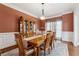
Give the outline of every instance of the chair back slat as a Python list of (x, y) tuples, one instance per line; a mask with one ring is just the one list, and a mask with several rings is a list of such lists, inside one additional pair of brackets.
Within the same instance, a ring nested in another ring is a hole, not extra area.
[(54, 40), (54, 31), (51, 35), (51, 39), (50, 44), (51, 46)]
[(16, 42), (19, 49), (19, 55), (23, 56), (24, 54), (25, 56), (25, 52), (23, 42), (23, 36), (19, 34), (16, 34)]
[(46, 36), (45, 47), (47, 50), (50, 46), (50, 42), (51, 38), (50, 39), (50, 34), (49, 34)]
[(52, 50), (52, 44), (54, 48), (54, 45), (55, 37), (56, 33), (54, 31), (52, 35), (51, 34), (51, 38), (50, 45)]

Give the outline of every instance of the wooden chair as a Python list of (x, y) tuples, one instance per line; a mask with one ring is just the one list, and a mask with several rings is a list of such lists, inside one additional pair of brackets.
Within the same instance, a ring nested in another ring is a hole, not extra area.
[[(55, 33), (54, 32), (51, 34), (51, 38), (50, 45), (52, 51), (52, 48), (55, 47), (54, 44), (55, 37)], [(53, 45), (53, 47), (51, 46)]]
[(27, 35), (29, 37), (34, 36), (36, 34), (33, 32), (27, 32), (26, 36)]
[[(27, 46), (26, 43), (26, 42), (24, 42), (22, 43), (25, 43), (24, 46), (25, 44), (25, 47), (27, 47), (27, 49), (33, 48), (34, 46), (30, 44), (29, 43), (28, 41), (27, 44), (28, 42)], [(20, 33), (22, 35), (24, 35), (22, 36), (26, 38), (29, 37), (28, 33), (23, 33), (25, 34)]]
[(46, 55), (46, 52), (47, 50), (50, 55), (50, 43), (51, 39), (50, 34), (47, 34), (44, 44), (41, 46), (41, 50), (44, 50), (44, 55)]
[(28, 55), (27, 56), (32, 54), (37, 50), (35, 48), (29, 49), (26, 48), (23, 43), (23, 36), (19, 34), (16, 34), (16, 42), (19, 49), (19, 55), (22, 56)]

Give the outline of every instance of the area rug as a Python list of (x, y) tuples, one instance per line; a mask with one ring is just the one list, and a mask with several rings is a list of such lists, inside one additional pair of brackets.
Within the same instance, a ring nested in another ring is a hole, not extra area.
[[(64, 43), (60, 41), (56, 41), (55, 40), (53, 49), (50, 54), (46, 53), (46, 56), (69, 56), (67, 44)], [(42, 57), (44, 55), (43, 51), (42, 53)]]

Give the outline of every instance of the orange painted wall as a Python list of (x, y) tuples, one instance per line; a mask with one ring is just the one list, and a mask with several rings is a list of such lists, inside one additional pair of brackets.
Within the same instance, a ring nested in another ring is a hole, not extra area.
[(29, 15), (16, 10), (1, 4), (0, 5), (0, 33), (3, 32), (17, 32), (18, 30), (18, 20), (20, 16), (24, 16), (23, 17), (28, 19), (29, 20), (28, 18), (30, 17), (31, 20), (37, 22), (37, 19)]
[(68, 13), (70, 14), (66, 14), (62, 16), (62, 31), (68, 31), (73, 32), (74, 31), (73, 28), (74, 27), (73, 24), (73, 13)]
[(66, 31), (73, 32), (74, 31), (73, 27), (74, 27), (73, 17), (73, 13), (67, 13), (69, 14), (65, 14), (61, 16), (57, 17), (53, 17), (49, 19), (45, 20), (49, 22), (54, 22), (60, 20), (62, 20), (62, 31)]
[[(34, 21), (35, 21), (38, 26), (39, 30), (43, 30), (41, 28), (43, 27), (44, 30), (45, 25), (45, 21), (39, 21), (35, 18), (31, 16), (16, 10), (8, 7), (1, 4), (0, 5), (0, 32), (17, 32), (18, 30), (18, 19), (20, 16), (24, 16), (23, 17), (28, 19), (29, 21), (29, 18)], [(61, 18), (63, 23), (61, 24), (63, 24), (62, 27), (62, 31), (73, 31), (73, 26), (74, 28), (73, 23), (73, 13), (68, 13), (70, 14), (66, 14), (60, 17), (58, 17), (59, 18)], [(54, 20), (57, 19), (57, 17), (55, 19), (54, 17)], [(52, 19), (53, 21), (53, 18)]]

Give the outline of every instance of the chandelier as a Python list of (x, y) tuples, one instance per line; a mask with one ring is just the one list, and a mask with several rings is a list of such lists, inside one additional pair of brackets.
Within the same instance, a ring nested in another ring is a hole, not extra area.
[(42, 4), (42, 8), (41, 13), (42, 11), (42, 16), (40, 18), (41, 20), (45, 20), (45, 16), (44, 9), (44, 3), (40, 3)]

